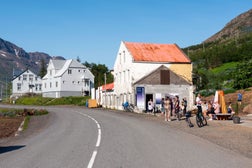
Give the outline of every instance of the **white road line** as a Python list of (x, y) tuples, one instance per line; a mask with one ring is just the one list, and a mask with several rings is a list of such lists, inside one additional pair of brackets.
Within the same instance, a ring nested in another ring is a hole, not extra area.
[(101, 139), (101, 129), (100, 125), (97, 120), (96, 120), (92, 117), (86, 114), (81, 113), (79, 112), (75, 112), (89, 118), (95, 122), (97, 126), (98, 130), (98, 134), (96, 144), (96, 150), (94, 150), (91, 158), (87, 167), (88, 168), (92, 168), (97, 154), (97, 149), (100, 145)]

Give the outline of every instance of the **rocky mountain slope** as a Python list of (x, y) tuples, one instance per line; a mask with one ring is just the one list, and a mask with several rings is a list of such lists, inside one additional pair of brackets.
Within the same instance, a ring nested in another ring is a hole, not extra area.
[(217, 41), (221, 40), (220, 41), (226, 40), (232, 38), (237, 38), (240, 36), (245, 33), (252, 32), (252, 9), (250, 9), (250, 10), (239, 15), (226, 24), (224, 28), (206, 40), (205, 39), (204, 43)]
[(28, 53), (23, 49), (10, 42), (4, 40), (0, 38), (0, 70), (0, 81), (10, 80), (12, 77), (13, 70), (17, 70), (21, 71), (26, 69), (28, 66), (33, 72), (38, 74), (39, 71), (41, 66), (41, 62), (42, 58), (46, 63), (48, 63), (50, 59), (65, 59), (62, 57), (53, 57), (45, 53), (37, 52), (32, 52)]

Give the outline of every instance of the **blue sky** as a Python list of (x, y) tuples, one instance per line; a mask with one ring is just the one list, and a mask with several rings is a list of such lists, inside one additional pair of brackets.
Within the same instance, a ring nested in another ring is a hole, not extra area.
[(82, 62), (86, 61), (90, 63), (105, 64), (109, 69), (113, 69), (114, 63), (119, 47), (121, 41), (156, 43), (175, 43), (182, 48), (201, 43), (209, 37), (221, 30), (230, 20), (252, 8), (252, 0), (148, 0), (0, 0), (0, 13), (1, 19), (0, 34), (0, 38), (13, 43), (22, 48), (28, 52), (43, 52), (53, 56), (62, 56), (68, 59), (76, 59), (78, 56)]

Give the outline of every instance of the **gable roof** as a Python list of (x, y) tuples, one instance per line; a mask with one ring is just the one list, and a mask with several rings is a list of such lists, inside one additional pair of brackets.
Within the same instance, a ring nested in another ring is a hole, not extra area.
[(184, 63), (191, 63), (191, 61), (181, 49), (175, 44), (162, 44), (146, 43), (128, 42), (124, 42), (125, 45), (128, 50), (131, 54), (133, 58), (134, 61), (139, 62), (155, 62)]
[(60, 67), (58, 72), (55, 75), (55, 77), (63, 76), (61, 75), (66, 71), (67, 71), (68, 68), (81, 68), (85, 69), (86, 67), (82, 64), (75, 60), (71, 59), (67, 60), (63, 60), (65, 61), (59, 60), (58, 59), (55, 63), (54, 61), (54, 65), (56, 68), (55, 64), (56, 65), (59, 67)]
[(134, 85), (139, 84), (159, 85), (161, 84), (161, 78), (160, 71), (163, 70), (168, 70), (169, 72), (169, 76), (166, 77), (169, 77), (170, 84), (172, 84), (187, 85), (191, 83), (183, 77), (179, 75), (173, 71), (171, 70), (167, 67), (163, 65), (159, 66), (159, 67), (148, 74), (139, 79), (135, 82), (133, 83)]
[(22, 71), (18, 70), (15, 70), (15, 74), (13, 74), (12, 82), (14, 80), (23, 74), (28, 71), (33, 74), (37, 76), (39, 78), (41, 77), (39, 76), (28, 68)]

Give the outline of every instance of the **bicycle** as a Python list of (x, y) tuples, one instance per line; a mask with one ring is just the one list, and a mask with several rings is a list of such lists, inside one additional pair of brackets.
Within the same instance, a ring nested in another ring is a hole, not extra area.
[(134, 112), (134, 105), (132, 104), (130, 104), (126, 102), (127, 103), (123, 103), (122, 105), (125, 111), (130, 112)]
[(190, 128), (193, 127), (194, 127), (194, 126), (191, 121), (190, 119), (191, 115), (191, 111), (187, 111), (185, 114), (185, 118), (186, 116), (185, 120), (187, 124)]
[(199, 109), (198, 107), (198, 110), (196, 114), (196, 122), (198, 126), (198, 127), (202, 127), (207, 125), (207, 121), (202, 112), (201, 106)]

